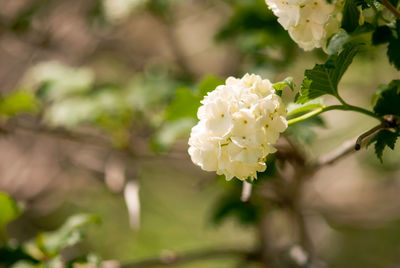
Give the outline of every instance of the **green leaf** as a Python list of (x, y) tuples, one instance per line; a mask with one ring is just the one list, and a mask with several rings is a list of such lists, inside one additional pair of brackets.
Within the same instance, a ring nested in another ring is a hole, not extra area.
[(9, 267), (13, 264), (13, 268), (15, 268), (15, 264), (22, 261), (32, 263), (32, 265), (38, 261), (34, 259), (29, 255), (18, 245), (14, 245), (10, 246), (6, 245), (8, 246), (2, 247), (0, 249), (0, 265), (6, 265), (4, 266)]
[(322, 118), (323, 117), (317, 116), (316, 116), (291, 126), (285, 131), (292, 136), (297, 140), (303, 143), (307, 144), (311, 144), (316, 137), (317, 136), (314, 130), (315, 127), (326, 127), (325, 123)]
[(389, 42), (392, 38), (392, 31), (389, 27), (385, 25), (386, 26), (381, 26), (376, 28), (372, 35), (372, 44), (374, 45), (378, 45), (383, 44)]
[(14, 220), (21, 214), (21, 210), (16, 203), (12, 198), (12, 197), (5, 193), (1, 192), (0, 193), (0, 233), (4, 238), (5, 234), (5, 229), (8, 223), (9, 223)]
[(396, 20), (395, 29), (397, 37), (392, 37), (389, 43), (387, 51), (387, 55), (389, 59), (390, 60), (388, 61), (396, 67), (396, 69), (400, 70), (400, 48), (399, 50), (400, 44), (400, 19)]
[(69, 218), (58, 230), (51, 232), (42, 233), (37, 236), (35, 240), (29, 242), (24, 245), (27, 252), (32, 256), (39, 259), (45, 256), (53, 257), (59, 254), (62, 249), (66, 247), (72, 246), (81, 241), (83, 237), (82, 229), (85, 225), (93, 223), (99, 223), (100, 219), (97, 215), (89, 214), (78, 214)]
[(375, 153), (381, 162), (383, 162), (382, 155), (383, 157), (383, 152), (386, 147), (388, 147), (393, 150), (395, 146), (396, 141), (399, 136), (399, 131), (393, 132), (389, 130), (381, 130), (373, 137), (371, 139), (368, 144), (369, 145), (373, 143), (375, 143)]
[(359, 45), (347, 45), (344, 49), (338, 56), (336, 55), (330, 57), (325, 64), (316, 64), (313, 69), (305, 70), (305, 77), (302, 84), (300, 92), (296, 95), (296, 103), (300, 103), (302, 104), (326, 94), (332, 95), (338, 97), (338, 85), (343, 75), (351, 63), (354, 57), (357, 53), (359, 49)]
[(224, 81), (217, 77), (209, 75), (211, 76), (207, 76), (202, 80), (199, 83), (193, 91), (185, 87), (181, 87), (176, 90), (175, 97), (168, 106), (166, 110), (165, 119), (171, 121), (179, 120), (183, 118), (197, 118), (197, 111), (200, 105), (200, 102), (207, 93), (215, 89), (219, 85), (224, 84)]
[(391, 115), (400, 116), (400, 80), (393, 80), (387, 87), (386, 89), (383, 89), (379, 97), (378, 98), (374, 107), (374, 111), (378, 116)]
[(171, 102), (167, 108), (165, 116), (166, 120), (173, 121), (178, 120), (182, 118), (196, 118), (197, 109), (199, 108), (201, 99), (199, 96), (194, 95), (194, 93), (187, 88), (181, 87), (176, 90), (175, 99)]
[(290, 103), (287, 107), (287, 115), (290, 116), (298, 114), (307, 112), (308, 111), (324, 107), (324, 106), (322, 103), (322, 99), (317, 99), (313, 100), (304, 104)]
[(38, 102), (35, 97), (31, 92), (20, 90), (14, 91), (0, 99), (0, 114), (7, 117), (11, 117), (23, 113), (36, 113), (38, 110)]
[(202, 99), (208, 92), (212, 91), (218, 86), (224, 84), (224, 80), (218, 77), (212, 75), (208, 75), (201, 80), (197, 86), (198, 90), (198, 92), (197, 96), (201, 98)]
[(153, 138), (152, 143), (152, 147), (157, 151), (167, 151), (173, 144), (177, 139), (182, 138), (188, 136), (192, 127), (196, 124), (196, 120), (189, 118), (183, 118), (170, 122), (166, 122), (156, 133)]
[(389, 0), (389, 1), (393, 6), (397, 7), (399, 1), (397, 0)]
[(282, 91), (284, 88), (289, 87), (293, 92), (295, 85), (292, 77), (288, 77), (281, 81), (276, 83), (272, 85), (275, 90), (278, 91)]
[(395, 66), (397, 70), (400, 70), (400, 39), (396, 38), (397, 39), (392, 39), (389, 43), (387, 51), (387, 55), (389, 59), (389, 62)]
[(240, 199), (240, 193), (229, 193), (218, 200), (216, 206), (215, 210), (212, 216), (213, 221), (215, 224), (219, 224), (223, 222), (228, 216), (232, 216), (236, 218), (240, 223), (245, 225), (252, 224), (258, 222), (261, 212), (260, 207), (256, 205), (251, 202), (242, 202)]
[(341, 27), (347, 31), (349, 33), (353, 32), (359, 25), (360, 12), (355, 1), (353, 0), (346, 0), (344, 5), (343, 12), (342, 24)]

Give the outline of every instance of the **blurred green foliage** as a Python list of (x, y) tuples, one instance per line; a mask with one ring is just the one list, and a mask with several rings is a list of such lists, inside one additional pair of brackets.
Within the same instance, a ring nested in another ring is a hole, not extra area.
[(222, 42), (234, 42), (242, 56), (257, 66), (281, 69), (292, 63), (295, 58), (297, 48), (294, 43), (290, 38), (288, 34), (277, 21), (276, 18), (267, 7), (264, 0), (249, 0), (245, 1), (235, 0), (228, 1), (228, 3), (233, 6), (233, 13), (224, 26), (221, 28), (216, 36), (216, 40)]
[[(7, 224), (14, 220), (20, 215), (21, 211), (20, 207), (19, 207), (13, 199), (7, 194), (6, 193), (0, 192), (0, 235), (2, 239), (6, 239), (6, 228)], [(2, 241), (3, 243), (6, 241)]]
[[(98, 216), (89, 214), (76, 214), (67, 219), (63, 225), (55, 231), (39, 233), (36, 237), (21, 244), (11, 240), (8, 242), (4, 232), (6, 225), (21, 215), (22, 210), (11, 197), (7, 194), (0, 192), (0, 225), (2, 237), (4, 238), (3, 242), (0, 246), (0, 264), (15, 267), (54, 267), (57, 263), (62, 261), (61, 253), (63, 249), (73, 246), (80, 242), (84, 236), (82, 229), (88, 224), (99, 223), (100, 219)], [(75, 260), (70, 260), (71, 264)]]

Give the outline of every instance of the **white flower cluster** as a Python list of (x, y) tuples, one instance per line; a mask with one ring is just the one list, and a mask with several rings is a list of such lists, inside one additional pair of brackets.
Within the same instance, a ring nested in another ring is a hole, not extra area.
[(198, 111), (199, 123), (193, 127), (190, 137), (188, 151), (194, 163), (207, 171), (215, 171), (220, 175), (224, 174), (227, 180), (236, 177), (241, 180), (257, 178), (257, 173), (266, 170), (266, 156), (276, 151), (273, 145), (278, 139), (280, 134), (287, 128), (286, 109), (279, 96), (275, 92), (269, 80), (263, 80), (260, 76), (247, 74), (241, 79), (230, 77), (226, 80), (226, 85), (221, 85), (211, 92), (201, 101), (202, 105)]
[(339, 9), (340, 3), (330, 4), (325, 0), (266, 0), (266, 2), (269, 7), (278, 18), (278, 22), (287, 30), (292, 39), (302, 48), (307, 51), (316, 48), (325, 47), (328, 38), (339, 30), (341, 17), (340, 8)]

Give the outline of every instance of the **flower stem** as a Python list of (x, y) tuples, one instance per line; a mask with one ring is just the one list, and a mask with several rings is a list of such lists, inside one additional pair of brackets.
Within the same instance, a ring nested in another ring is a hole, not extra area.
[(319, 108), (311, 112), (305, 114), (301, 116), (288, 120), (288, 124), (289, 126), (304, 121), (321, 113), (324, 112), (324, 108), (326, 107), (321, 107), (323, 108)]
[(334, 105), (322, 107), (310, 112), (298, 117), (288, 120), (288, 124), (289, 126), (301, 122), (325, 112), (332, 110), (333, 110), (353, 111), (364, 114), (379, 120), (380, 121), (384, 120), (383, 119), (377, 115), (370, 111), (360, 107), (347, 104), (344, 101), (342, 105)]

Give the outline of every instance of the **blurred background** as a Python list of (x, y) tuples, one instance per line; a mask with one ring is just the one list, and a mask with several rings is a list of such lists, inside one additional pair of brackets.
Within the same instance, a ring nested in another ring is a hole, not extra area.
[[(240, 77), (246, 73), (256, 73), (275, 82), (292, 75), (297, 86), (301, 84), (304, 70), (327, 58), (322, 51), (304, 52), (292, 41), (262, 0), (13, 0), (0, 0), (0, 190), (12, 196), (24, 209), (22, 214), (6, 228), (12, 243), (28, 242), (39, 233), (57, 229), (72, 215), (79, 213), (93, 213), (101, 218), (102, 223), (85, 229), (86, 237), (81, 243), (62, 251), (63, 258), (72, 259), (89, 254), (124, 264), (155, 257), (170, 258), (176, 253), (219, 248), (253, 250), (260, 242), (260, 225), (263, 211), (268, 210), (269, 242), (298, 258), (295, 248), (292, 220), (273, 203), (240, 202), (241, 183), (237, 181), (228, 182), (202, 170), (192, 163), (187, 153), (187, 137), (196, 121), (196, 112), (202, 97), (230, 76)], [(400, 199), (399, 150), (385, 154), (384, 164), (379, 163), (370, 147), (319, 171), (303, 185), (300, 202), (309, 233), (317, 253), (328, 267), (400, 268)], [(374, 120), (349, 112), (332, 112), (290, 128), (290, 136), (311, 160), (330, 151), (374, 126)], [(399, 75), (386, 59), (384, 47), (377, 47), (358, 56), (341, 83), (342, 96), (350, 103), (370, 109), (371, 97), (380, 84), (388, 82)], [(178, 267), (259, 267), (250, 261), (230, 254), (213, 259), (204, 258)], [(264, 177), (267, 184), (279, 182), (279, 176), (272, 172)], [(286, 103), (292, 100), (295, 93), (288, 90), (282, 95)], [(327, 97), (325, 103), (334, 102)], [(298, 267), (288, 264), (281, 267)]]

